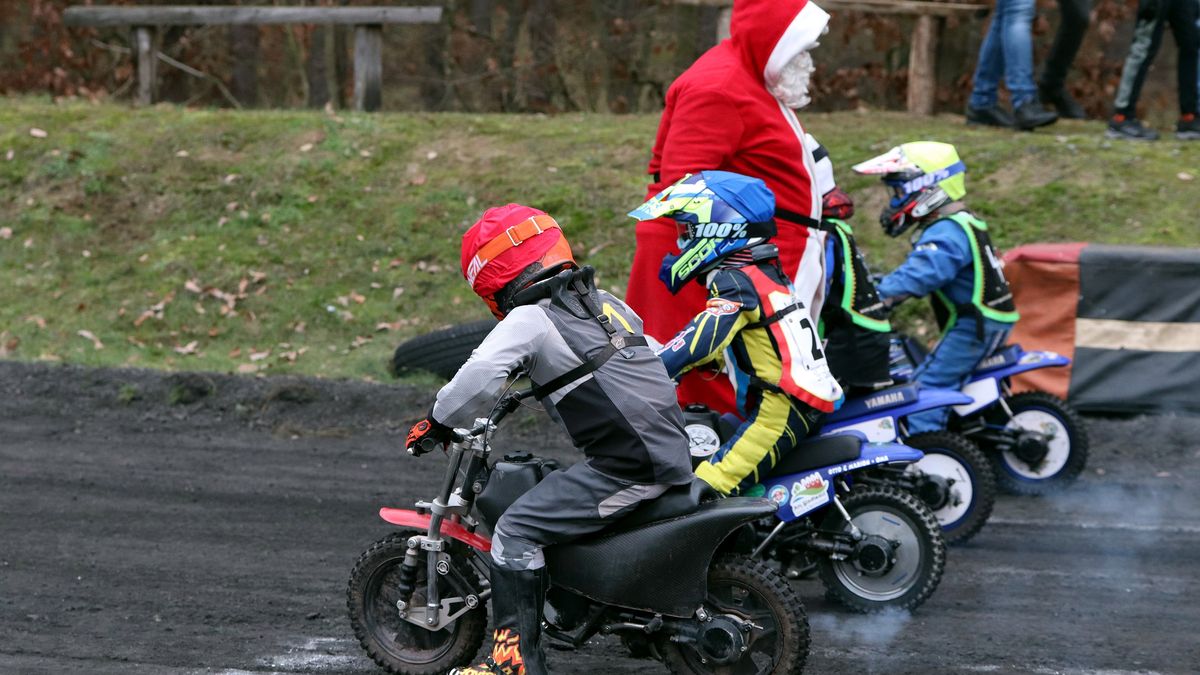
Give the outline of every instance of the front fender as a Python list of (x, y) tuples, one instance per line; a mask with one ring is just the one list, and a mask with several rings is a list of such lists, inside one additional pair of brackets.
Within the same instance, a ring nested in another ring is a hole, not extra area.
[[(431, 514), (424, 514), (408, 509), (396, 509), (384, 507), (380, 509), (379, 514), (382, 519), (389, 523), (400, 526), (411, 527), (421, 530), (428, 530), (431, 518)], [(491, 543), (489, 539), (469, 531), (459, 523), (443, 520), (440, 529), (441, 534), (461, 542), (482, 552), (491, 552)]]

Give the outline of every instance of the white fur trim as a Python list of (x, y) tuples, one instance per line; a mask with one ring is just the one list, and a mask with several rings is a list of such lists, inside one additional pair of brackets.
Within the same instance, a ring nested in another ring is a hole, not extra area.
[(773, 87), (778, 82), (779, 74), (786, 63), (799, 53), (811, 49), (823, 33), (831, 16), (810, 0), (793, 19), (773, 49), (763, 72), (765, 82), (768, 88)]

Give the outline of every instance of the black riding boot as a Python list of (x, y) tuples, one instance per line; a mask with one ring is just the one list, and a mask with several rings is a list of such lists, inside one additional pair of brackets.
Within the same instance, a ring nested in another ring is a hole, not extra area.
[(512, 571), (493, 566), (490, 580), (492, 592), (491, 598), (494, 615), (494, 642), (491, 655), (475, 666), (455, 671), (458, 675), (544, 675), (548, 673), (541, 645), (541, 624), (548, 577), (544, 567), (536, 570)]

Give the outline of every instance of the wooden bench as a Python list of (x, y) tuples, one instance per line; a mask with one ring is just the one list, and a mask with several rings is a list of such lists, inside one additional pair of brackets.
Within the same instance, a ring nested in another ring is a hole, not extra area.
[[(916, 23), (910, 43), (908, 73), (907, 110), (913, 114), (928, 115), (933, 114), (936, 97), (936, 54), (946, 16), (984, 15), (991, 9), (988, 5), (957, 2), (935, 2), (927, 0), (814, 0), (821, 8), (833, 12), (840, 10), (916, 16)], [(728, 38), (732, 0), (676, 0), (682, 4), (717, 6), (723, 8), (718, 22), (718, 40)]]
[(380, 109), (382, 98), (382, 26), (386, 24), (422, 24), (439, 23), (442, 13), (442, 7), (310, 7), (242, 6), (74, 6), (66, 9), (64, 19), (67, 26), (106, 27), (133, 27), (138, 80), (137, 101), (142, 105), (153, 103), (157, 56), (154, 44), (154, 29), (169, 26), (302, 24), (355, 25), (353, 106), (359, 110), (373, 111)]

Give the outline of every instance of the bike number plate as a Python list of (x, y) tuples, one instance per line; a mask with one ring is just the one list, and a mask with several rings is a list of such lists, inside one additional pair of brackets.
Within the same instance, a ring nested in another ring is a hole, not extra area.
[(965, 416), (991, 404), (1000, 398), (999, 386), (995, 378), (987, 378), (971, 382), (961, 389), (962, 393), (972, 397), (973, 403), (954, 406), (953, 410), (960, 416)]

